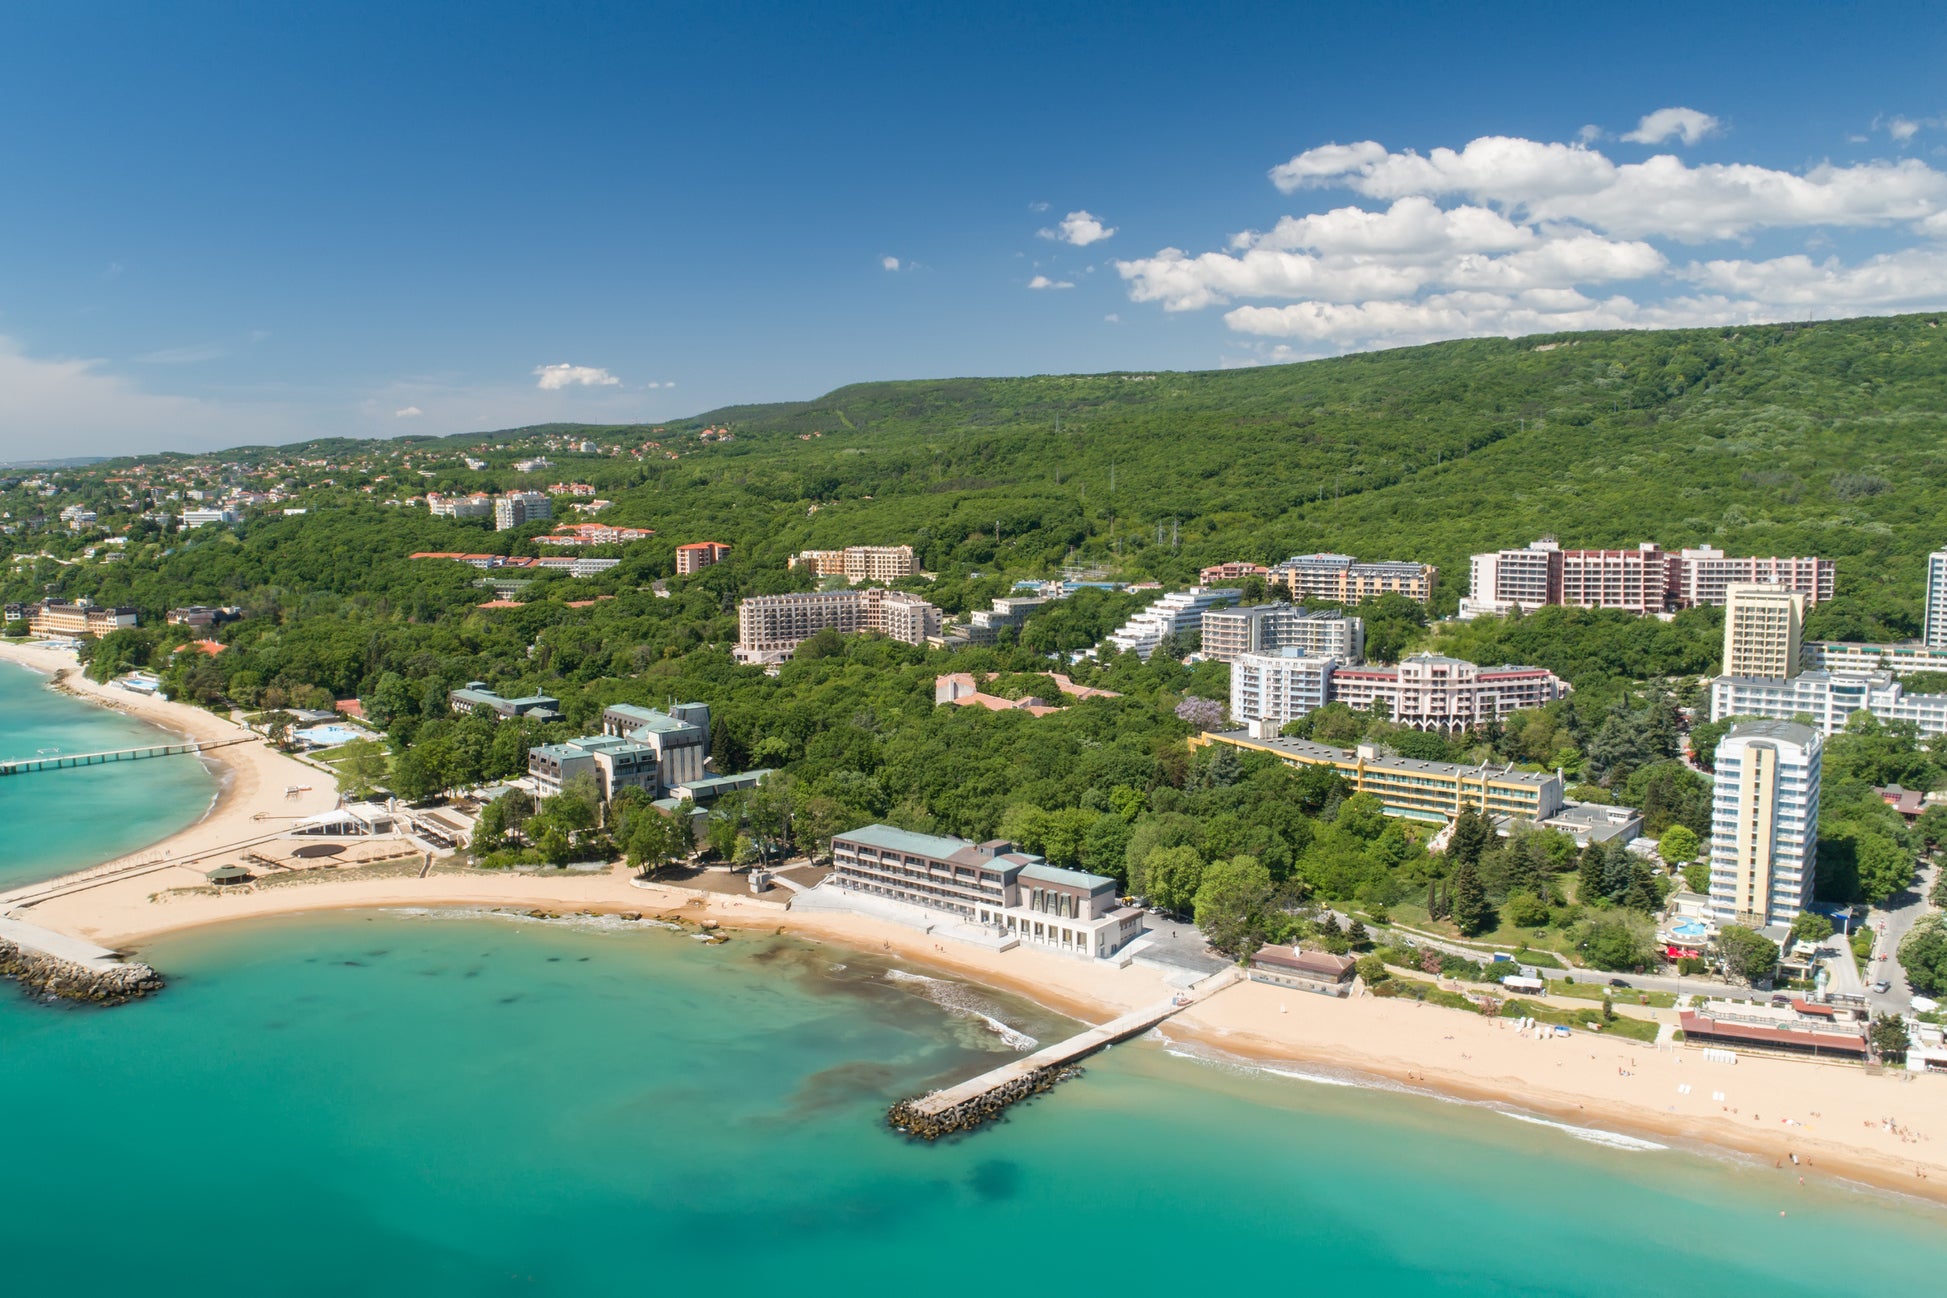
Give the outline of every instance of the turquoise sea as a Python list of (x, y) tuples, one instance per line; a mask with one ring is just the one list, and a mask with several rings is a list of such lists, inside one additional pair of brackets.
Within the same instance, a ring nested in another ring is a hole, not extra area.
[(1277, 1291), (1476, 1294), (1578, 1294), (1931, 1292), (1947, 1259), (1946, 1213), (1884, 1195), (1800, 1186), (1774, 1169), (1656, 1149), (1607, 1147), (1473, 1106), (1307, 1081), (1175, 1056), (1151, 1042), (1120, 1046), (1007, 1122), (951, 1144), (910, 1145), (880, 1124), (888, 1101), (1002, 1058), (1010, 1047), (977, 1013), (1039, 1038), (1064, 1027), (1046, 1012), (954, 984), (891, 978), (876, 959), (776, 938), (743, 938), (716, 949), (643, 925), (585, 929), (500, 917), (383, 913), (254, 924), (156, 942), (148, 954), (176, 980), (158, 999), (111, 1011), (66, 1010), (0, 997), (0, 1133), (9, 1199), (0, 1220), (8, 1292), (341, 1295), (732, 1293), (801, 1295)]
[[(174, 757), (88, 768), (0, 777), (0, 890), (113, 858), (165, 838), (204, 815), (217, 790), (216, 778), (195, 757)], [(0, 759), (30, 758), (40, 754), (97, 752), (179, 741), (181, 737), (101, 707), (89, 705), (45, 688), (47, 677), (11, 662), (0, 660)]]
[[(648, 924), (543, 922), (476, 912), (376, 912), (257, 922), (157, 940), (144, 953), (173, 980), (159, 997), (110, 1011), (43, 1005), (0, 985), (0, 1286), (7, 1293), (366, 1295), (945, 1295), (1303, 1291), (1466, 1295), (1931, 1292), (1947, 1259), (1947, 1211), (1878, 1193), (1798, 1184), (1769, 1166), (1578, 1135), (1483, 1108), (1181, 1056), (1155, 1040), (1119, 1046), (1003, 1124), (937, 1147), (908, 1143), (882, 1126), (890, 1101), (981, 1069), (1073, 1026), (1029, 1004), (839, 949), (752, 935), (715, 948)], [(123, 785), (117, 817), (166, 824), (198, 813), (205, 789), (151, 787), (146, 807)], [(44, 849), (87, 859), (87, 843), (49, 838)], [(8, 854), (10, 870), (51, 872), (39, 858)], [(22, 808), (64, 796), (49, 783)], [(0, 727), (19, 746), (10, 705)]]

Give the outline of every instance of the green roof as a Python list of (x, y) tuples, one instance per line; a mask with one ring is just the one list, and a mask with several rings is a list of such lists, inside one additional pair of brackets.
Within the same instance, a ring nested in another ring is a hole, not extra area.
[(945, 859), (974, 844), (962, 839), (914, 832), (882, 824), (876, 824), (845, 832), (835, 837), (882, 849), (895, 850), (906, 854)]
[(1085, 872), (1055, 867), (1044, 864), (1029, 864), (1021, 870), (1021, 878), (1062, 884), (1096, 891), (1105, 886), (1114, 886), (1114, 879)]

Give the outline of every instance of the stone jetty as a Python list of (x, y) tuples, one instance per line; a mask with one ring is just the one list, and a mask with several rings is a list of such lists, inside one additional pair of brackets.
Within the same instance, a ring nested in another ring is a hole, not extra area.
[(10, 918), (0, 917), (0, 975), (18, 980), (30, 993), (43, 997), (104, 1005), (117, 1005), (155, 993), (165, 985), (161, 974), (146, 964), (129, 961), (116, 952)]
[(1001, 1116), (1010, 1105), (1046, 1091), (1061, 1081), (1082, 1074), (1076, 1061), (1109, 1045), (1137, 1036), (1191, 1005), (1235, 983), (1239, 970), (1230, 968), (1210, 976), (1172, 998), (1087, 1029), (1066, 1040), (1010, 1062), (960, 1084), (897, 1102), (887, 1113), (888, 1125), (912, 1137), (929, 1141), (969, 1131)]

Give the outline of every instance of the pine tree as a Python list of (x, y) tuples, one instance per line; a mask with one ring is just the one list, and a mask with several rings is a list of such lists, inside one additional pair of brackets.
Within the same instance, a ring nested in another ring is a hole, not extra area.
[(1495, 835), (1492, 823), (1483, 815), (1471, 808), (1466, 808), (1455, 818), (1447, 849), (1448, 859), (1456, 864), (1477, 865), (1486, 849), (1494, 842)]
[(1362, 949), (1370, 945), (1370, 938), (1363, 921), (1355, 917), (1347, 930), (1346, 935), (1353, 946)]
[(1477, 871), (1471, 863), (1464, 863), (1456, 870), (1452, 883), (1452, 917), (1462, 935), (1472, 936), (1487, 928), (1491, 912)]
[(1599, 844), (1592, 842), (1583, 850), (1578, 869), (1578, 902), (1584, 906), (1593, 905), (1604, 899), (1605, 868), (1606, 864), (1605, 856)]
[(1320, 933), (1331, 936), (1340, 935), (1342, 931), (1335, 913), (1328, 910), (1325, 918), (1320, 927)]

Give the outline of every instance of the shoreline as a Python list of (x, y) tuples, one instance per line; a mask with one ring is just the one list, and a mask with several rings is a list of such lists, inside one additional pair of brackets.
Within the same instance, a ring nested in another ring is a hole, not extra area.
[[(1817, 1175), (1947, 1204), (1947, 1134), (1947, 1091), (1936, 1078), (1740, 1053), (1736, 1066), (1707, 1063), (1700, 1049), (1603, 1039), (1587, 1032), (1545, 1041), (1518, 1036), (1513, 1023), (1414, 1002), (1363, 996), (1342, 1000), (1245, 981), (1169, 1020), (1160, 1033), (1254, 1067), (1311, 1066), (1423, 1095), (1513, 1110), (1580, 1129), (1616, 1132), (1691, 1152), (1724, 1150), (1742, 1158), (1769, 1159), (1789, 1177)], [(856, 914), (794, 911), (775, 901), (661, 885), (633, 887), (627, 867), (541, 875), (433, 866), (423, 875), (386, 866), (328, 870), (239, 891), (205, 891), (199, 859), (236, 851), (240, 841), (281, 834), (289, 822), (338, 804), (328, 776), (262, 744), (239, 744), (204, 755), (223, 772), (212, 805), (190, 826), (121, 858), (11, 890), (0, 903), (64, 882), (101, 881), (32, 903), (13, 916), (63, 935), (123, 951), (160, 937), (244, 920), (374, 909), (466, 907), (713, 921), (731, 930), (776, 932), (857, 952), (896, 956), (920, 967), (1027, 1000), (1083, 1022), (1100, 1022), (1173, 993), (1162, 972), (1137, 965), (1119, 969), (1026, 947), (1000, 954)], [(0, 657), (46, 672), (70, 671), (65, 683), (77, 697), (197, 739), (232, 738), (247, 731), (214, 713), (81, 680), (72, 652), (0, 643)], [(135, 864), (154, 867), (115, 878)]]
[[(329, 776), (262, 743), (233, 744), (198, 754), (196, 758), (214, 776), (217, 786), (201, 814), (182, 828), (118, 856), (28, 884), (10, 885), (5, 896), (65, 879), (110, 873), (135, 865), (167, 859), (191, 862), (270, 831), (280, 822), (331, 810), (339, 801)], [(189, 741), (208, 742), (257, 736), (242, 725), (200, 708), (95, 683), (83, 675), (76, 653), (33, 642), (0, 641), (0, 660), (15, 663), (46, 678), (46, 686), (86, 704), (109, 709)], [(298, 796), (271, 795), (273, 789), (309, 786)]]
[[(1566, 1040), (1519, 1037), (1512, 1022), (1414, 1002), (1361, 996), (1342, 1000), (1245, 981), (1177, 1016), (1159, 1030), (1166, 1044), (1190, 1044), (1240, 1064), (1276, 1072), (1279, 1065), (1324, 1069), (1363, 1085), (1513, 1111), (1566, 1126), (1646, 1140), (1681, 1151), (1771, 1161), (1785, 1176), (1831, 1179), (1947, 1204), (1947, 1132), (1947, 1091), (1936, 1079), (1892, 1072), (1875, 1076), (1856, 1066), (1739, 1054), (1736, 1066), (1706, 1063), (1702, 1050), (1679, 1045), (1663, 1048), (1581, 1032)], [(33, 922), (120, 948), (234, 921), (393, 909), (481, 908), (541, 912), (549, 918), (637, 913), (645, 920), (713, 921), (731, 932), (773, 933), (910, 962), (920, 969), (1021, 998), (1082, 1022), (1098, 1022), (1171, 994), (1162, 972), (1136, 965), (1122, 970), (1023, 947), (1003, 954), (932, 939), (930, 935), (869, 917), (836, 912), (796, 912), (773, 902), (664, 885), (633, 887), (625, 866), (602, 873), (544, 876), (452, 871), (380, 878), (333, 875), (245, 894), (208, 894), (113, 904), (117, 884), (57, 899), (27, 914)]]

